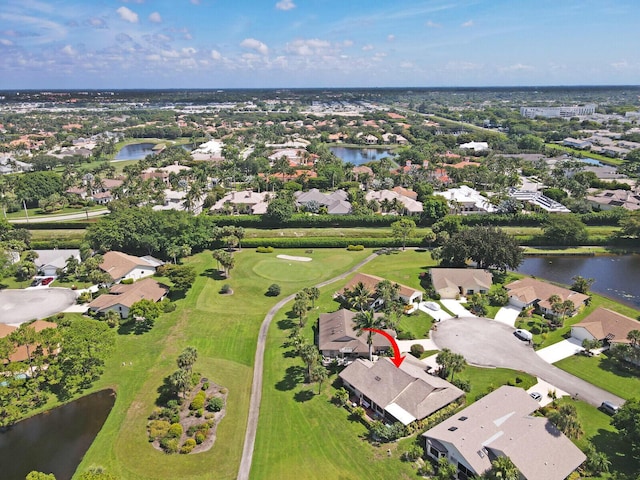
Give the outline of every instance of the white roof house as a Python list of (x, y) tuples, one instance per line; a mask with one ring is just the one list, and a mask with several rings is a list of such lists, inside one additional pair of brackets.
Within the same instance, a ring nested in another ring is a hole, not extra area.
[(444, 192), (434, 192), (434, 195), (439, 195), (445, 197), (451, 206), (452, 211), (458, 211), (463, 214), (476, 213), (493, 213), (497, 211), (497, 208), (491, 204), (489, 200), (474, 189), (465, 185), (459, 187), (450, 189)]
[(51, 250), (35, 250), (39, 257), (34, 260), (34, 262), (41, 274), (47, 276), (53, 276), (57, 275), (57, 271), (65, 268), (67, 261), (70, 257), (73, 257), (80, 261), (80, 254), (78, 249), (55, 249)]
[(562, 204), (536, 191), (522, 190), (518, 190), (514, 188), (510, 190), (509, 194), (511, 197), (521, 201), (529, 203), (541, 209), (551, 213), (570, 213), (570, 210)]
[(463, 149), (468, 149), (473, 150), (476, 152), (484, 151), (489, 149), (489, 146), (487, 142), (477, 142), (474, 141), (470, 142), (461, 144), (458, 148)]

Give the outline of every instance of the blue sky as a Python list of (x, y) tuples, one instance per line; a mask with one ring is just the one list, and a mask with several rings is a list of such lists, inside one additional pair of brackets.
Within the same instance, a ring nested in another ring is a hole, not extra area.
[(0, 89), (38, 88), (210, 88), (468, 86), (640, 84), (640, 5), (634, 0), (200, 0), (0, 0)]

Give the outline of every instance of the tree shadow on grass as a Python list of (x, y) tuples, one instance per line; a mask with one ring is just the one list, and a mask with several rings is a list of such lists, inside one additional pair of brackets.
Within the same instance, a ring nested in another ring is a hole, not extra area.
[(162, 407), (166, 406), (170, 400), (179, 400), (179, 397), (175, 393), (174, 387), (170, 383), (168, 375), (163, 379), (163, 383), (157, 388), (158, 396), (156, 399), (155, 404)]
[(617, 360), (603, 354), (603, 359), (598, 363), (599, 368), (603, 370), (621, 377), (628, 378), (637, 378), (637, 369), (635, 373), (631, 370), (624, 369), (619, 367)]
[(597, 435), (594, 435), (590, 440), (598, 452), (602, 452), (606, 454), (611, 463), (611, 470), (627, 474), (635, 474), (638, 463), (638, 459), (633, 457), (629, 443), (623, 440), (619, 433), (607, 430), (599, 429)]
[(216, 280), (227, 280), (227, 278), (224, 274), (224, 272), (217, 270), (219, 269), (214, 268), (210, 268), (205, 270), (199, 275)]
[[(285, 318), (287, 319), (282, 319), (277, 322), (278, 328), (281, 330), (288, 330), (293, 328), (296, 324), (290, 319), (292, 318)], [(298, 317), (293, 317), (296, 318)]]
[(302, 366), (291, 366), (287, 368), (285, 376), (282, 380), (275, 384), (276, 389), (283, 391), (289, 391), (294, 389), (298, 384), (303, 382), (305, 378), (306, 373), (306, 369)]
[(294, 398), (296, 402), (303, 403), (308, 401), (312, 399), (315, 395), (314, 390), (305, 389), (298, 392), (294, 395)]
[(294, 358), (298, 357), (298, 354), (296, 350), (295, 349), (291, 349), (283, 352), (283, 357), (286, 358)]

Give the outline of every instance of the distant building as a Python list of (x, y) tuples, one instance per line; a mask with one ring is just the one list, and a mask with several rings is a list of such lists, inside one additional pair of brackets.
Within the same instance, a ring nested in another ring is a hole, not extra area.
[(129, 317), (129, 312), (132, 305), (143, 299), (158, 302), (164, 298), (168, 291), (167, 287), (150, 278), (147, 278), (131, 284), (119, 284), (115, 285), (110, 289), (109, 294), (104, 294), (99, 296), (88, 305), (89, 310), (101, 314), (103, 314), (110, 310), (116, 311), (123, 319)]
[(549, 107), (521, 107), (520, 113), (523, 117), (528, 118), (542, 117), (549, 118), (569, 118), (590, 115), (595, 113), (597, 106), (596, 104), (589, 104), (582, 106), (571, 106)]
[(458, 146), (458, 148), (463, 149), (468, 149), (477, 152), (485, 151), (489, 149), (489, 146), (487, 142), (479, 142), (471, 141), (473, 142), (464, 143)]
[(472, 188), (465, 185), (460, 186), (462, 187), (450, 189), (444, 192), (434, 192), (434, 195), (444, 196), (449, 203), (452, 212), (465, 214), (478, 213), (494, 213), (497, 209), (488, 199)]
[(570, 210), (562, 204), (552, 199), (537, 191), (523, 190), (519, 190), (514, 188), (509, 191), (510, 197), (523, 202), (526, 202), (538, 208), (551, 213), (570, 213)]
[(581, 149), (586, 149), (590, 148), (592, 144), (589, 141), (585, 140), (576, 139), (571, 137), (567, 137), (562, 142), (564, 146), (567, 146), (572, 148)]

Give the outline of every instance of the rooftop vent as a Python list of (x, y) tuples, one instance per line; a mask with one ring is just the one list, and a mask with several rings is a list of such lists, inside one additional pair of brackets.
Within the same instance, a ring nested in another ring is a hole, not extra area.
[(457, 430), (458, 428), (459, 427), (452, 426), (448, 428), (449, 431), (453, 431), (452, 432)]
[(381, 381), (381, 377), (377, 376), (375, 376), (375, 380), (377, 381)]
[(468, 417), (466, 416), (461, 416), (459, 419), (459, 421), (464, 421), (468, 419)]

